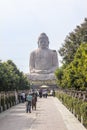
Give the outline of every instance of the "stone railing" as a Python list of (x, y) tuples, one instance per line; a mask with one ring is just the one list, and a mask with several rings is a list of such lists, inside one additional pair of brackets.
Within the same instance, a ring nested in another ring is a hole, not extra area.
[[(21, 97), (22, 90), (20, 91), (16, 92), (16, 91), (2, 92), (0, 92), (0, 112), (5, 111), (7, 109), (8, 109), (13, 106), (17, 104), (22, 102)], [(26, 95), (28, 93), (27, 89), (26, 91), (23, 90), (25, 93)]]
[(87, 101), (87, 91), (82, 91), (70, 90), (63, 90), (63, 92), (67, 94), (72, 96), (73, 97), (80, 99), (84, 100), (82, 101)]

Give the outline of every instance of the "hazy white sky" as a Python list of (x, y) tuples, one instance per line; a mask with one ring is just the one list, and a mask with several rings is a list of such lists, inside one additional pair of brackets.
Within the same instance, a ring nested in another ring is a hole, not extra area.
[[(66, 36), (67, 35), (75, 29), (77, 25), (79, 25), (83, 22), (85, 17), (87, 17), (87, 0), (0, 0), (0, 58), (2, 61), (6, 61), (10, 59), (16, 64), (19, 70), (25, 72), (23, 73), (28, 73), (29, 71), (29, 55), (31, 51), (37, 48), (37, 40), (40, 33), (44, 32), (48, 35), (50, 43), (49, 45), (50, 49), (54, 49), (59, 50)], [(59, 55), (59, 63), (60, 61), (61, 57)]]

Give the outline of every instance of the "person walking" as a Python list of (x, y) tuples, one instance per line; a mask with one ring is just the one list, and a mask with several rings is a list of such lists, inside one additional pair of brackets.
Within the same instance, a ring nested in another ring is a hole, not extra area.
[(26, 112), (29, 113), (27, 112), (31, 113), (32, 100), (32, 95), (33, 94), (29, 93), (26, 98), (26, 102), (27, 100), (26, 105)]
[(34, 107), (36, 111), (36, 107), (37, 97), (35, 93), (33, 93), (32, 100), (32, 111)]

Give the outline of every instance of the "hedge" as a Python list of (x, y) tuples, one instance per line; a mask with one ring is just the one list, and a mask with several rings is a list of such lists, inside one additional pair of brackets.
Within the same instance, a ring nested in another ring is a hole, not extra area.
[(71, 96), (62, 92), (56, 92), (56, 96), (69, 110), (77, 117), (79, 121), (81, 121), (86, 128), (87, 128), (87, 102), (85, 102), (81, 100)]

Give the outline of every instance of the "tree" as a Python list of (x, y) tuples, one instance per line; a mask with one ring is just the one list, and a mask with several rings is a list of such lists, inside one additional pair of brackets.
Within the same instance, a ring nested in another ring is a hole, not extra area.
[[(81, 90), (85, 90), (87, 87), (87, 43), (83, 44), (81, 44), (79, 48), (78, 48), (73, 61), (69, 64), (68, 63), (67, 67), (62, 70), (63, 73), (62, 74), (61, 82), (59, 83), (61, 83), (60, 86), (64, 88), (71, 88)], [(59, 72), (58, 69), (56, 73), (57, 75), (57, 80), (60, 80), (60, 77), (58, 76)]]
[(58, 68), (57, 70), (56, 68), (55, 75), (57, 79), (57, 82), (58, 86), (62, 86), (61, 85), (63, 74), (63, 69), (62, 68)]
[(23, 73), (19, 71), (14, 63), (10, 60), (6, 61), (8, 62), (0, 62), (0, 91), (9, 91), (13, 90), (17, 89), (15, 90), (24, 89), (29, 89), (30, 88), (30, 84), (27, 78)]
[[(85, 34), (87, 37), (87, 18), (85, 18), (84, 22), (79, 26), (76, 27), (76, 29), (74, 29), (74, 31), (68, 34), (70, 35), (66, 36), (65, 40), (62, 46), (59, 50), (59, 54), (61, 55), (63, 59), (63, 63), (68, 64), (72, 62), (74, 58), (76, 52), (79, 47), (83, 42), (84, 44), (84, 40)], [(87, 38), (85, 39), (86, 41), (87, 39)]]
[(83, 44), (81, 44), (77, 51), (73, 62), (73, 67), (75, 63), (76, 65), (75, 70), (75, 74), (77, 77), (77, 79), (75, 79), (75, 82), (78, 87), (83, 90), (84, 89), (86, 89), (87, 85), (87, 43)]

